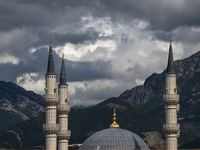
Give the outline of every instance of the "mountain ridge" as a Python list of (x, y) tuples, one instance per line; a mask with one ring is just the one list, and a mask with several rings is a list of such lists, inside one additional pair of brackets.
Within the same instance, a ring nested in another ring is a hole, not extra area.
[[(183, 132), (180, 138), (186, 140), (181, 141), (181, 146), (184, 142), (188, 142), (197, 138), (200, 137), (200, 109), (199, 111), (200, 103), (200, 80), (199, 82), (200, 76), (200, 52), (197, 52), (189, 57), (181, 60), (176, 60), (174, 63), (175, 71), (177, 75), (177, 88), (178, 92), (177, 92), (180, 96), (180, 110), (178, 114), (178, 121), (181, 125), (181, 132)], [(165, 111), (163, 103), (163, 95), (165, 92), (165, 77), (166, 69), (159, 74), (155, 73), (151, 75), (145, 80), (144, 85), (132, 88), (131, 90), (127, 90), (118, 96), (123, 99), (150, 115), (160, 120), (160, 121), (165, 122)], [(145, 94), (145, 97), (140, 96)], [(146, 96), (149, 99), (145, 99)], [(137, 99), (141, 97), (141, 99)], [(193, 123), (192, 118), (194, 121)], [(141, 90), (146, 89), (147, 90)]]
[[(81, 143), (86, 140), (86, 138), (98, 131), (108, 128), (112, 122), (113, 114), (113, 110), (115, 106), (116, 109), (116, 114), (117, 122), (120, 126), (120, 127), (134, 132), (143, 138), (144, 138), (150, 134), (153, 134), (158, 136), (164, 138), (164, 135), (162, 129), (162, 124), (158, 120), (151, 117), (146, 114), (125, 101), (121, 99), (117, 98), (110, 98), (92, 107), (87, 108), (83, 109), (71, 109), (69, 116), (69, 129), (72, 133), (69, 142), (69, 144), (77, 143)], [(34, 118), (20, 123), (13, 126), (8, 129), (3, 131), (0, 135), (0, 147), (3, 148), (43, 148), (45, 140), (44, 139), (45, 136), (43, 132), (42, 125), (45, 121), (45, 113), (42, 114)], [(160, 144), (154, 141), (155, 145), (150, 146), (155, 148), (157, 147), (153, 147)], [(150, 144), (152, 139), (146, 138)], [(148, 132), (148, 134), (144, 133)], [(148, 122), (148, 124), (145, 123)]]
[[(128, 101), (135, 106), (143, 105), (144, 104), (151, 98), (155, 95), (153, 92), (152, 87), (154, 88), (158, 88), (158, 85), (155, 85), (160, 82), (161, 82), (163, 86), (163, 82), (165, 79), (166, 68), (163, 72), (159, 73), (154, 73), (148, 77), (147, 77), (143, 85), (140, 85), (132, 88), (131, 90), (128, 90), (125, 91), (119, 95), (119, 98), (121, 98), (127, 101)], [(200, 56), (200, 51), (192, 55), (187, 58), (180, 60), (178, 60), (174, 61), (174, 63), (175, 71), (177, 75), (177, 80), (180, 78), (184, 78), (186, 77), (182, 75), (184, 74), (192, 76), (190, 75), (195, 72), (199, 72), (200, 70), (200, 60), (199, 62)], [(142, 103), (138, 102), (137, 97), (135, 100), (134, 97), (136, 95), (131, 95), (131, 92), (129, 91), (134, 90), (134, 92), (136, 88), (140, 91), (142, 90), (140, 89), (144, 89), (144, 92), (139, 92), (142, 93), (137, 96), (141, 96), (141, 102)], [(144, 97), (141, 95), (145, 95), (145, 93), (147, 98), (142, 98)], [(185, 61), (185, 63), (181, 63), (184, 61)], [(162, 89), (164, 88), (165, 84), (164, 85)], [(131, 100), (133, 100), (134, 99), (133, 103)], [(177, 82), (177, 86), (179, 86), (178, 84)], [(180, 87), (178, 90), (180, 91)], [(149, 93), (145, 92), (148, 91)], [(131, 96), (132, 98), (132, 99), (130, 98)], [(191, 60), (192, 58), (192, 62)], [(150, 89), (150, 93), (149, 91)]]
[(13, 125), (22, 121), (24, 121), (34, 117), (45, 111), (44, 105), (43, 103), (42, 96), (37, 94), (32, 91), (27, 91), (23, 88), (14, 83), (10, 82), (0, 81), (0, 117), (1, 121), (0, 124), (0, 128), (4, 129), (8, 128)]

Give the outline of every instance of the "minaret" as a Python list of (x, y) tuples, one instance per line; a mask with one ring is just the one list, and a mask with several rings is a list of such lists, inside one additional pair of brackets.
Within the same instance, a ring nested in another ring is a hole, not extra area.
[(43, 124), (43, 130), (45, 134), (45, 141), (46, 149), (49, 150), (56, 150), (57, 146), (57, 134), (59, 129), (59, 125), (56, 123), (57, 115), (57, 106), (59, 101), (59, 97), (56, 93), (56, 76), (54, 66), (53, 56), (52, 47), (52, 39), (50, 39), (49, 55), (48, 62), (46, 77), (46, 87), (45, 89), (46, 93), (47, 94), (43, 95), (43, 101), (46, 106), (46, 124)]
[(166, 149), (171, 149), (176, 150), (177, 148), (177, 138), (179, 137), (180, 133), (180, 126), (181, 125), (177, 124), (177, 114), (179, 110), (179, 103), (178, 105), (179, 99), (179, 95), (177, 94), (176, 75), (175, 71), (174, 70), (173, 54), (172, 49), (172, 41), (170, 38), (170, 45), (169, 50), (168, 63), (166, 75), (166, 92), (163, 96), (163, 101), (165, 105), (166, 117), (166, 124), (163, 124), (163, 129), (165, 134), (166, 140)]
[(68, 130), (68, 115), (70, 111), (70, 105), (68, 103), (68, 86), (66, 78), (65, 70), (64, 55), (63, 53), (62, 60), (61, 69), (60, 78), (60, 82), (58, 86), (59, 101), (58, 108), (58, 122), (60, 126), (60, 129), (58, 133), (58, 149), (61, 150), (68, 150), (68, 139), (70, 138), (71, 132), (72, 131)]

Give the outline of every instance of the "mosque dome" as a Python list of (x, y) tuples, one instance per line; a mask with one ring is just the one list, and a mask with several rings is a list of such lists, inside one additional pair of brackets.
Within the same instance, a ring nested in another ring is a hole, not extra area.
[(116, 128), (117, 129), (112, 128), (108, 128), (100, 131), (94, 134), (87, 139), (86, 140), (82, 145), (80, 148), (81, 149), (94, 150), (100, 149), (98, 150), (105, 149), (144, 149), (149, 149), (148, 145), (142, 140), (139, 136), (132, 132), (124, 129)]
[(115, 108), (113, 117), (114, 115), (113, 121), (114, 121), (110, 126), (110, 128), (102, 130), (92, 135), (88, 138), (85, 141), (80, 148), (82, 150), (82, 149), (93, 150), (110, 149), (108, 150), (115, 149), (121, 149), (119, 150), (128, 149), (149, 149), (148, 145), (146, 144), (142, 138), (141, 138), (136, 134), (130, 131), (123, 129), (119, 128), (119, 126), (116, 122), (116, 117), (115, 119), (116, 114), (115, 113)]

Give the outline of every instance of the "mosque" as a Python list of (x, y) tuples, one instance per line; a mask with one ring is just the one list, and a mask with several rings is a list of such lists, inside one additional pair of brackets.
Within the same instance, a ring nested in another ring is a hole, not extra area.
[[(56, 150), (57, 148), (61, 150), (68, 150), (68, 141), (71, 135), (71, 131), (68, 128), (68, 115), (70, 111), (70, 106), (68, 102), (68, 86), (66, 78), (65, 70), (64, 53), (62, 56), (62, 60), (60, 77), (60, 81), (58, 85), (58, 93), (57, 95), (56, 76), (54, 65), (53, 55), (52, 48), (52, 39), (50, 39), (49, 55), (48, 59), (48, 63), (46, 77), (46, 87), (45, 89), (46, 93), (43, 97), (43, 101), (46, 106), (46, 121), (43, 125), (43, 130), (45, 134), (45, 149), (52, 150)], [(146, 144), (144, 140), (134, 133), (130, 131), (121, 128), (116, 122), (116, 113), (114, 108), (113, 122), (108, 129), (106, 129), (99, 131), (87, 138), (80, 148), (82, 150), (86, 149), (89, 150), (106, 150), (119, 149), (117, 150), (127, 149), (131, 150), (136, 149), (149, 149), (148, 145)], [(163, 101), (165, 105), (166, 117), (166, 123), (162, 125), (164, 131), (166, 139), (166, 149), (170, 149), (177, 150), (177, 140), (180, 134), (180, 126), (177, 122), (177, 114), (179, 110), (179, 96), (177, 93), (176, 78), (176, 74), (174, 70), (173, 54), (172, 49), (172, 42), (170, 38), (170, 43), (168, 61), (166, 76), (166, 91), (163, 97)], [(57, 117), (58, 119), (58, 124), (57, 121)]]

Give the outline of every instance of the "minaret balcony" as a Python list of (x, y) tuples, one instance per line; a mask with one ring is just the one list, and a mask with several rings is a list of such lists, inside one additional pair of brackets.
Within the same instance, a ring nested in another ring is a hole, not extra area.
[(163, 101), (165, 105), (177, 105), (179, 101), (179, 94), (164, 94), (163, 97)]
[(70, 105), (68, 104), (59, 104), (57, 108), (58, 114), (58, 115), (65, 114), (69, 114), (70, 110)]
[(71, 131), (69, 130), (60, 130), (58, 133), (58, 139), (69, 139), (71, 135)]
[(43, 124), (43, 132), (46, 134), (57, 134), (59, 130), (60, 127), (59, 124)]
[(46, 106), (56, 105), (57, 106), (59, 102), (59, 95), (53, 94), (46, 94), (48, 95), (43, 95), (43, 101)]
[(178, 134), (180, 129), (180, 124), (174, 123), (171, 123), (167, 124), (163, 124), (163, 129), (165, 134)]

